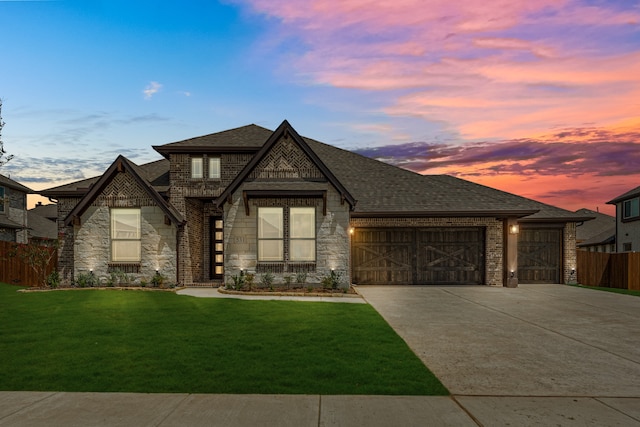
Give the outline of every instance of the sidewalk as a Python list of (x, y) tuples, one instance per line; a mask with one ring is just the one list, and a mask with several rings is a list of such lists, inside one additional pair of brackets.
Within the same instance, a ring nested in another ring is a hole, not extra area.
[(329, 396), (307, 395), (229, 395), (31, 392), (0, 392), (0, 426), (63, 426), (67, 427), (110, 426), (193, 426), (227, 426), (231, 427), (258, 426), (324, 427), (331, 426), (407, 426), (549, 426), (640, 426), (640, 398), (528, 397), (491, 397), (471, 396), (433, 397), (411, 396)]

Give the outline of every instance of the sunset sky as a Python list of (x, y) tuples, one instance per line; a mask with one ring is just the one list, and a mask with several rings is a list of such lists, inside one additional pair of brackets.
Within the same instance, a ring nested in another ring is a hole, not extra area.
[(494, 0), (404, 0), (382, 1), (342, 0), (188, 0), (178, 1), (84, 0), (56, 1), (0, 0), (0, 95), (5, 126), (1, 135), (7, 152), (15, 156), (0, 172), (36, 190), (98, 175), (121, 153), (139, 164), (161, 157), (150, 147), (252, 123), (274, 129), (286, 118), (300, 134), (426, 174), (446, 173), (569, 209), (587, 208), (614, 213), (607, 201), (640, 184), (640, 2), (625, 0)]

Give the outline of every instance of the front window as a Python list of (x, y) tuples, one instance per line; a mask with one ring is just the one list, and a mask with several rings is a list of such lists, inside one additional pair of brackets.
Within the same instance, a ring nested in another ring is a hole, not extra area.
[(280, 262), (284, 261), (297, 262), (314, 262), (316, 258), (316, 240), (315, 207), (292, 207), (287, 209), (279, 207), (258, 207), (258, 262)]
[(262, 207), (258, 209), (258, 261), (283, 261), (284, 257), (283, 224), (284, 226), (283, 215), (283, 208), (273, 207)]
[(623, 219), (628, 219), (635, 218), (640, 216), (640, 198), (636, 198), (628, 200), (623, 202)]
[(194, 178), (203, 178), (203, 159), (201, 158), (192, 158), (191, 161), (191, 177)]
[(220, 158), (209, 158), (209, 178), (212, 179), (220, 179), (221, 174), (220, 171)]
[(5, 189), (4, 187), (0, 187), (0, 213), (4, 213), (5, 211)]
[(112, 262), (139, 262), (141, 257), (140, 209), (136, 208), (130, 208), (126, 209), (111, 209), (111, 258)]
[(315, 208), (301, 207), (292, 207), (290, 210), (290, 261), (315, 261)]

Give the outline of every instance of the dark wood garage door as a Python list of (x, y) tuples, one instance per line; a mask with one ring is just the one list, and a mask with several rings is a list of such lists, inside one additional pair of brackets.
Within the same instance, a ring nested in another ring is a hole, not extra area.
[(358, 228), (352, 237), (352, 259), (354, 284), (484, 284), (484, 229), (477, 227), (464, 227), (462, 228)]
[(561, 283), (562, 251), (562, 228), (521, 228), (518, 240), (518, 279), (520, 283)]

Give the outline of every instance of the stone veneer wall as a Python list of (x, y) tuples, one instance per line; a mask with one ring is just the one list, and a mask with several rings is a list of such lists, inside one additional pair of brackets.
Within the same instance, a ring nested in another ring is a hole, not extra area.
[(503, 286), (504, 247), (503, 234), (503, 220), (493, 218), (477, 217), (466, 217), (456, 218), (352, 218), (350, 222), (350, 226), (355, 228), (362, 227), (462, 227), (466, 226), (473, 227), (485, 227), (485, 284), (493, 286)]
[[(81, 217), (80, 224), (72, 227), (65, 227), (61, 257), (58, 265), (64, 268), (63, 277), (68, 282), (81, 273), (88, 273), (91, 269), (99, 279), (105, 281), (109, 274), (109, 264), (111, 256), (110, 229), (110, 208), (141, 208), (141, 259), (139, 273), (127, 273), (138, 281), (151, 279), (157, 269), (166, 277), (168, 283), (177, 283), (176, 238), (177, 228), (175, 224), (166, 225), (164, 213), (129, 174), (119, 172)], [(59, 208), (59, 221), (63, 220), (75, 205), (68, 198)], [(70, 228), (72, 233), (67, 232)]]
[(576, 223), (572, 222), (565, 224), (563, 235), (563, 251), (564, 249), (563, 258), (564, 262), (563, 269), (563, 275), (564, 283), (576, 283), (577, 279), (577, 271), (571, 276), (571, 270), (577, 268), (576, 238)]
[[(256, 272), (257, 263), (257, 206), (316, 206), (316, 270), (307, 273), (307, 283), (316, 284), (333, 269), (337, 273), (342, 274), (344, 284), (350, 283), (350, 274), (349, 261), (350, 257), (349, 224), (349, 207), (347, 203), (342, 204), (340, 196), (333, 187), (328, 186), (327, 203), (327, 216), (322, 215), (322, 199), (293, 198), (289, 199), (262, 199), (250, 200), (250, 216), (246, 215), (242, 196), (242, 187), (236, 192), (231, 204), (226, 203), (224, 208), (225, 256), (225, 280), (239, 273), (241, 269), (250, 272)], [(289, 272), (274, 273), (276, 283), (283, 283), (283, 276), (291, 276), (296, 274)], [(258, 276), (256, 282), (260, 281)]]

